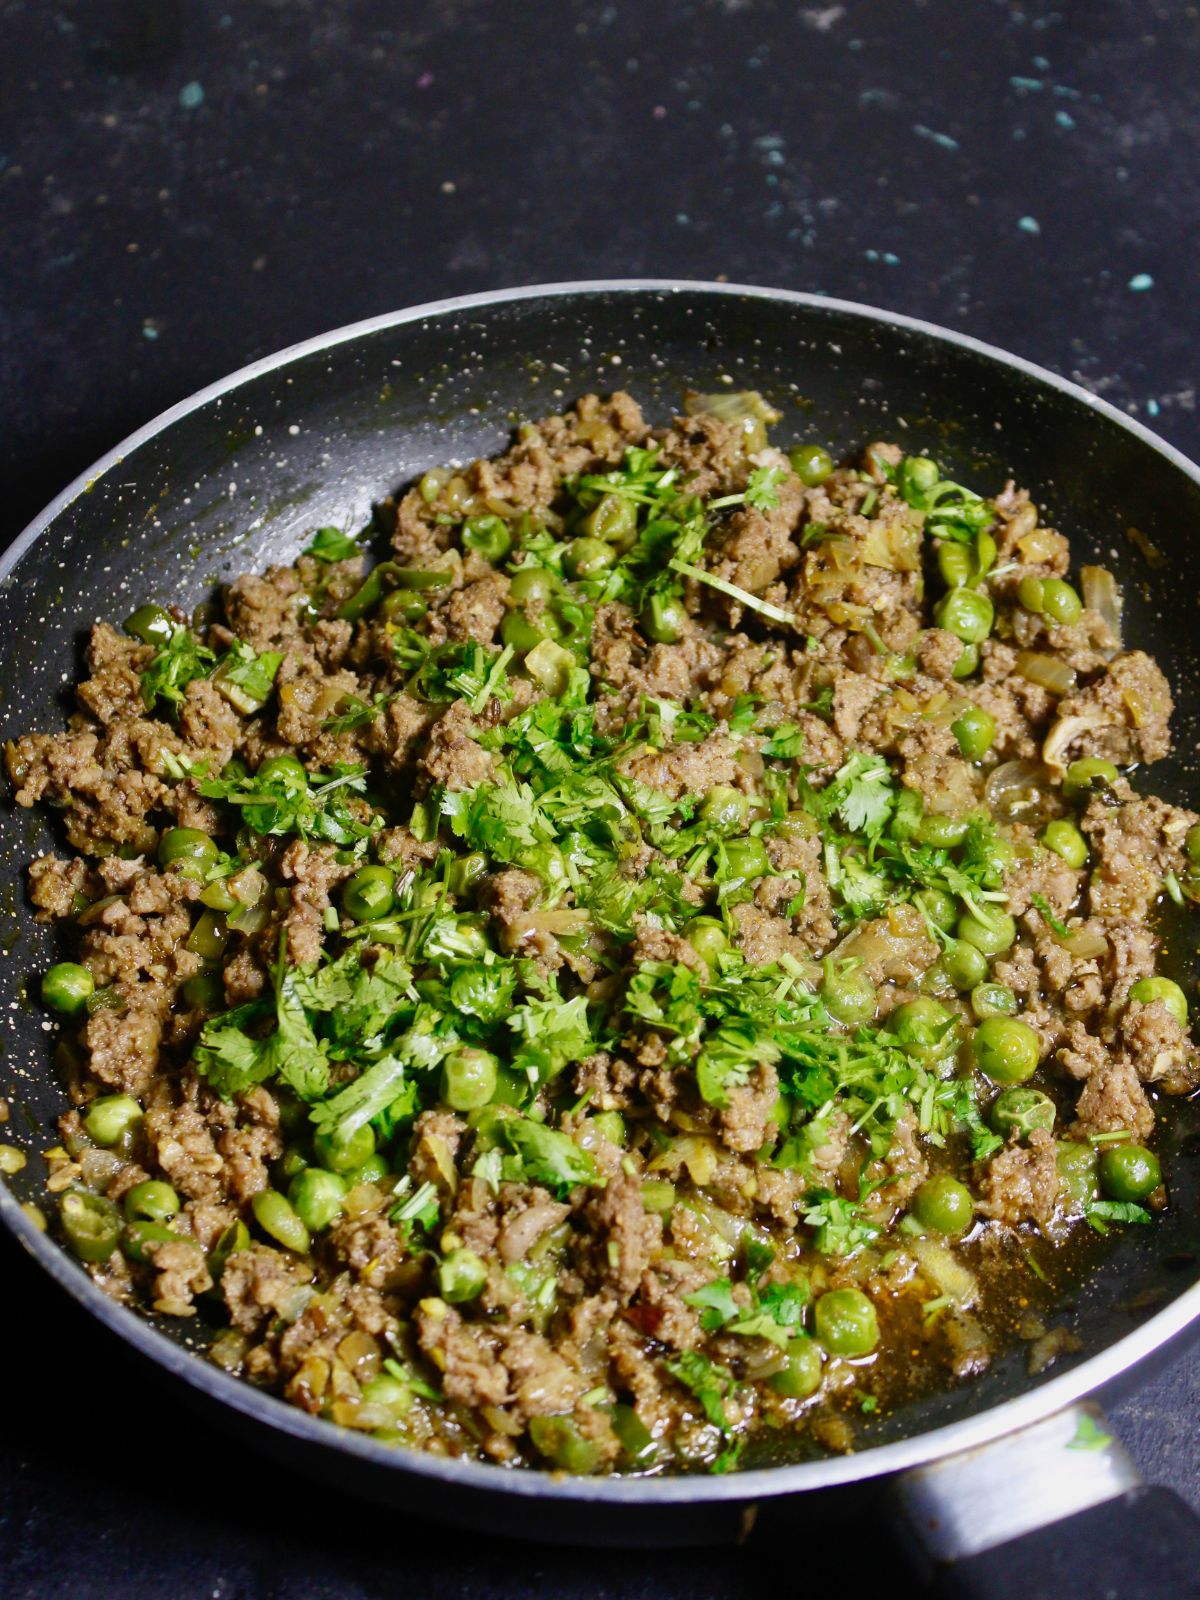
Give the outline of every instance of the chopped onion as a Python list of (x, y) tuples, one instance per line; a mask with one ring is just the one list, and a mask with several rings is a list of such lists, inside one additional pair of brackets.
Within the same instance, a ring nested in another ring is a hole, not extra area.
[(956, 1258), (947, 1247), (929, 1238), (915, 1238), (911, 1246), (925, 1276), (960, 1310), (969, 1306), (978, 1298), (978, 1284), (974, 1274)]
[(1078, 738), (1089, 731), (1113, 726), (1111, 719), (1097, 714), (1060, 717), (1051, 729), (1043, 745), (1042, 756), (1047, 766), (1061, 772), (1067, 765), (1067, 752)]
[(1111, 636), (1112, 646), (1111, 654), (1120, 649), (1122, 636), (1121, 625), (1123, 598), (1113, 576), (1106, 568), (1097, 566), (1083, 566), (1080, 570), (1082, 594), (1085, 606), (1099, 615)]
[(684, 397), (684, 413), (689, 416), (704, 414), (732, 424), (739, 424), (744, 434), (747, 453), (753, 453), (767, 446), (766, 426), (780, 420), (781, 413), (775, 410), (756, 389), (704, 395), (690, 390)]
[(1042, 765), (1028, 760), (1011, 760), (999, 766), (989, 775), (985, 789), (985, 798), (990, 810), (1005, 820), (1014, 820), (1024, 812), (1042, 805), (1048, 786), (1048, 775)]
[(1073, 956), (1079, 959), (1100, 958), (1109, 951), (1109, 943), (1105, 935), (1097, 929), (1085, 926), (1074, 930), (1064, 936), (1057, 936), (1057, 942)]
[(1027, 680), (1060, 696), (1070, 693), (1076, 685), (1077, 677), (1076, 671), (1059, 658), (1038, 652), (1020, 651), (1016, 661), (1017, 671)]

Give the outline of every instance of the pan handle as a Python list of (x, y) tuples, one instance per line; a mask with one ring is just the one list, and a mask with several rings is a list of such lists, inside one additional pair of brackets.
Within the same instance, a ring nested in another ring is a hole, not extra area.
[(907, 1541), (912, 1544), (939, 1600), (1183, 1600), (1200, 1595), (1200, 1518), (1172, 1490), (1144, 1485), (1133, 1463), (1093, 1404), (1080, 1404), (976, 1450), (950, 1456), (901, 1475), (890, 1488), (891, 1509)]

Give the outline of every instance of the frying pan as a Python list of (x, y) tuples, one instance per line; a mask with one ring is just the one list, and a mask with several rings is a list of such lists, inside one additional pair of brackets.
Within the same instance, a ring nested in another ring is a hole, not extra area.
[[(1154, 790), (1180, 802), (1189, 796), (1200, 729), (1195, 608), (1200, 586), (1200, 471), (1169, 446), (1094, 396), (1013, 356), (919, 322), (831, 299), (739, 286), (619, 281), (529, 288), (445, 301), (347, 327), (262, 360), (177, 406), (115, 448), (46, 509), (0, 559), (0, 682), (4, 736), (60, 723), (87, 627), (149, 598), (190, 606), (236, 574), (293, 558), (316, 526), (363, 527), (380, 497), (434, 464), (495, 453), (519, 417), (548, 413), (588, 390), (632, 389), (653, 421), (666, 421), (686, 388), (758, 387), (784, 411), (779, 441), (818, 436), (843, 455), (878, 437), (933, 452), (953, 476), (993, 493), (1012, 475), (1072, 540), (1075, 559), (1106, 563), (1125, 586), (1129, 637), (1158, 656), (1177, 691), (1176, 756), (1153, 769)], [(181, 1402), (186, 1391), (258, 1447), (376, 1500), (483, 1528), (578, 1542), (680, 1542), (737, 1538), (767, 1501), (790, 1495), (789, 1513), (811, 1520), (825, 1500), (888, 1479), (894, 1512), (932, 1562), (947, 1593), (1056, 1592), (1055, 1563), (1071, 1550), (1071, 1593), (1086, 1597), (1093, 1568), (1105, 1575), (1100, 1593), (1161, 1595), (1197, 1592), (1200, 1540), (1184, 1506), (1164, 1491), (1142, 1489), (1119, 1444), (1072, 1450), (1103, 1431), (1079, 1427), (1084, 1396), (1114, 1393), (1128, 1373), (1180, 1347), (1200, 1312), (1200, 1111), (1175, 1102), (1161, 1139), (1172, 1204), (1154, 1226), (1113, 1232), (1095, 1269), (1053, 1314), (1079, 1343), (1035, 1379), (1020, 1348), (1003, 1353), (986, 1374), (862, 1425), (856, 1453), (722, 1476), (577, 1480), (404, 1452), (313, 1419), (219, 1371), (195, 1351), (187, 1322), (139, 1317), (106, 1298), (50, 1234), (40, 1233), (20, 1205), (41, 1199), (42, 1160), (66, 1098), (52, 1068), (46, 1022), (25, 994), (29, 978), (56, 957), (52, 932), (33, 924), (22, 889), (24, 863), (55, 842), (41, 817), (0, 809), (0, 851), (5, 891), (0, 1013), (8, 1019), (0, 1087), (14, 1109), (2, 1136), (31, 1157), (0, 1195), (0, 1217), (45, 1271), (111, 1331), (167, 1373)]]

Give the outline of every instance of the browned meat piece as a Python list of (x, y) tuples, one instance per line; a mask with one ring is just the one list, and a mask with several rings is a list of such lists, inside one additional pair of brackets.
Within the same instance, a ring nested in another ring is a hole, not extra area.
[(977, 1208), (982, 1215), (1012, 1225), (1029, 1220), (1045, 1225), (1053, 1214), (1060, 1190), (1055, 1139), (1047, 1130), (1039, 1129), (1030, 1134), (1028, 1145), (1013, 1144), (993, 1157), (986, 1165), (980, 1185)]
[(1165, 678), (1155, 662), (1143, 652), (1133, 651), (1115, 657), (1096, 681), (1064, 697), (1058, 707), (1058, 717), (1043, 746), (1043, 758), (1050, 766), (1061, 770), (1072, 760), (1087, 756), (1100, 757), (1120, 764), (1156, 762), (1170, 752), (1169, 722), (1175, 704)]

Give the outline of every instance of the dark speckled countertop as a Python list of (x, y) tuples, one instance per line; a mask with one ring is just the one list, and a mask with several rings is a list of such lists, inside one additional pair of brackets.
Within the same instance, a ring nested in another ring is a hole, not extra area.
[[(1196, 241), (1200, 227), (1200, 7), (1183, 3), (866, 0), (811, 6), (779, 0), (522, 0), (0, 0), (0, 516), (5, 540), (96, 455), (164, 407), (248, 360), (325, 328), (414, 302), (517, 283), (604, 276), (719, 277), (830, 293), (925, 317), (1000, 344), (1075, 378), (1197, 456)], [(587, 1555), (440, 1533), (365, 1508), (227, 1446), (59, 1299), (5, 1239), (0, 1482), (0, 1593), (8, 1599), (355, 1600), (389, 1596), (749, 1597), (778, 1592), (780, 1567), (812, 1579), (830, 1560), (776, 1519), (775, 1537), (737, 1552)], [(1173, 1485), (1200, 1507), (1200, 1379), (1188, 1361), (1140, 1383), (1113, 1416), (1147, 1476)], [(839, 1556), (838, 1587), (911, 1594), (885, 1534), (863, 1539), (860, 1513), (852, 1568)]]

